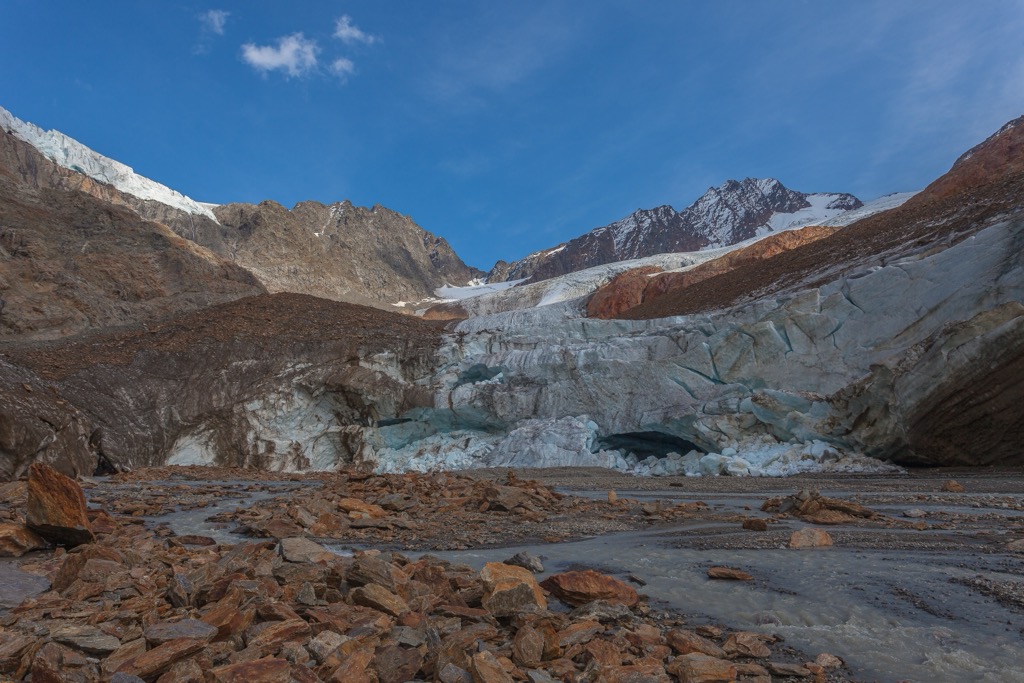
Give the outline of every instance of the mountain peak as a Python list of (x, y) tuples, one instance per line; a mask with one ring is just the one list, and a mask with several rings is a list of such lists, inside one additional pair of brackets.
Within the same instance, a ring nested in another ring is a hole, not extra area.
[(649, 209), (639, 209), (624, 218), (569, 241), (562, 249), (541, 251), (491, 273), (490, 279), (497, 281), (527, 277), (536, 281), (602, 264), (650, 256), (661, 253), (693, 251), (727, 246), (776, 232), (795, 228), (832, 218), (843, 212), (863, 206), (859, 199), (848, 194), (804, 193), (789, 189), (776, 178), (746, 178), (742, 180), (730, 179), (715, 187), (711, 187), (690, 206), (678, 212), (670, 206), (664, 205)]

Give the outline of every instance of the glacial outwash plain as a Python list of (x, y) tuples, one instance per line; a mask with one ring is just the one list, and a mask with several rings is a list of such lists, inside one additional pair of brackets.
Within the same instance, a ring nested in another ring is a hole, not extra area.
[(41, 129), (0, 107), (0, 681), (158, 683), (627, 683), (1024, 681), (1024, 117), (1007, 122), (924, 188), (866, 202), (848, 193), (803, 193), (773, 178), (726, 179), (684, 209), (648, 208), (485, 273), (464, 263), (447, 241), (383, 205), (199, 203), (56, 131)]

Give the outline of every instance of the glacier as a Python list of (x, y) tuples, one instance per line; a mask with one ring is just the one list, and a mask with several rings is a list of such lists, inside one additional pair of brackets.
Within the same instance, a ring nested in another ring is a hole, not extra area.
[(217, 221), (212, 209), (217, 205), (198, 202), (168, 187), (136, 173), (129, 166), (102, 155), (79, 142), (56, 130), (45, 131), (36, 125), (21, 120), (0, 106), (0, 127), (32, 146), (59, 166), (81, 173), (103, 183), (110, 184), (120, 191), (142, 199), (156, 201), (191, 214), (202, 215)]

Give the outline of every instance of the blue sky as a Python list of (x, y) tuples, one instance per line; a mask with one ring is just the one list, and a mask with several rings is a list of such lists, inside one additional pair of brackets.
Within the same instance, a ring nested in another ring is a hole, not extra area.
[(670, 204), (680, 209), (728, 178), (775, 176), (794, 190), (852, 192), (864, 199), (919, 188), (945, 171), (960, 153), (1024, 111), (1024, 7), (1020, 0), (951, 1), (691, 0), (463, 2), (311, 1), (184, 2), (1, 0), (0, 10), (0, 103), (21, 119), (59, 130), (202, 202), (340, 200), (388, 206), (449, 240), (467, 262), (487, 270), (498, 257), (511, 260), (621, 218), (637, 208)]

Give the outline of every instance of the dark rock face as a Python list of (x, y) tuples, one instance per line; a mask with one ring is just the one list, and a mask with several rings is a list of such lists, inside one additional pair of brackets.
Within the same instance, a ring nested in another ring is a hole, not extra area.
[[(143, 322), (266, 291), (250, 272), (174, 234), (163, 225), (143, 220), (131, 211), (82, 192), (49, 188), (67, 178), (59, 172), (64, 171), (38, 154), (34, 148), (6, 133), (0, 133), (0, 338), (37, 339), (57, 338), (91, 328)], [(83, 180), (81, 189), (102, 195), (113, 189), (74, 173)]]
[(351, 461), (362, 439), (347, 440), (346, 427), (360, 428), (430, 401), (429, 394), (413, 382), (430, 374), (440, 328), (412, 317), (302, 295), (282, 294), (248, 298), (172, 319), (150, 328), (7, 348), (9, 359), (0, 363), (0, 479), (20, 476), (33, 461), (50, 462), (68, 474), (93, 474), (101, 455), (118, 468), (162, 464), (177, 453), (180, 462), (203, 462), (280, 470), (330, 467), (336, 461)]
[[(608, 226), (596, 229), (555, 248), (532, 254), (512, 264), (499, 262), (487, 277), (491, 281), (506, 281), (527, 278), (534, 282), (598, 265), (664, 253), (694, 251), (711, 247), (727, 246), (753, 237), (766, 227), (774, 214), (794, 213), (811, 206), (809, 195), (788, 189), (777, 180), (748, 178), (742, 181), (729, 180), (719, 187), (710, 189), (691, 206), (679, 212), (668, 206), (639, 210), (627, 217)], [(848, 194), (828, 195), (827, 209), (849, 210), (863, 206), (859, 199)]]

